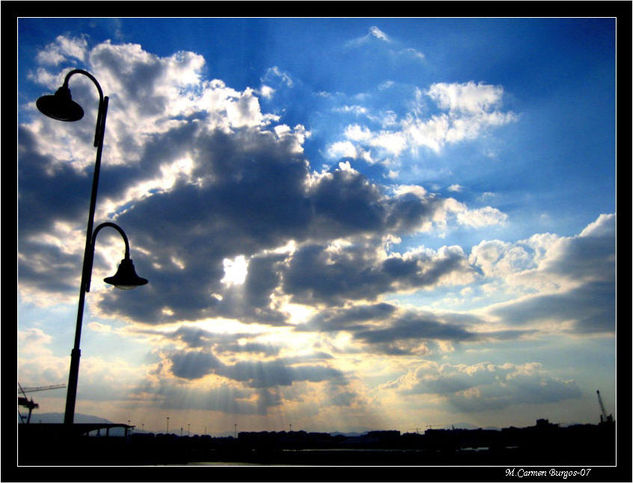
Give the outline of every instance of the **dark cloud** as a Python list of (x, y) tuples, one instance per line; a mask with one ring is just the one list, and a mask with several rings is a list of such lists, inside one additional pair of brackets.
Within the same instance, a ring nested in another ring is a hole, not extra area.
[(574, 280), (615, 280), (615, 215), (602, 215), (580, 235), (559, 241), (558, 256), (550, 260), (544, 267), (547, 272), (558, 274)]
[(188, 327), (181, 327), (173, 333), (172, 337), (176, 338), (186, 343), (190, 347), (194, 348), (199, 347), (208, 347), (210, 343), (214, 340), (214, 334), (213, 334), (206, 330)]
[(363, 305), (344, 308), (332, 308), (323, 310), (313, 317), (306, 323), (295, 327), (299, 331), (321, 331), (325, 332), (343, 330), (357, 330), (366, 327), (362, 323), (369, 321), (376, 320), (380, 321), (388, 319), (398, 309), (395, 305), (384, 303), (369, 305)]
[(87, 211), (90, 193), (90, 185), (91, 179), (86, 172), (79, 172), (67, 164), (51, 163), (50, 159), (38, 153), (36, 147), (38, 141), (31, 132), (23, 127), (18, 127), (19, 154), (18, 171), (18, 220), (20, 231), (19, 243), (27, 243), (30, 238), (36, 238), (52, 227), (55, 222), (66, 222), (75, 223), (79, 220), (87, 221)]
[(482, 340), (496, 340), (500, 341), (509, 340), (514, 340), (533, 335), (539, 334), (539, 330), (501, 330), (486, 332), (482, 332), (478, 333)]
[[(271, 305), (274, 296), (289, 296), (291, 301), (327, 309), (297, 330), (348, 330), (358, 340), (388, 352), (407, 353), (419, 341), (473, 341), (483, 338), (498, 340), (528, 335), (530, 329), (477, 333), (471, 329), (479, 320), (458, 315), (424, 316), (396, 311), (393, 305), (373, 303), (386, 293), (432, 288), (438, 284), (468, 282), (478, 273), (460, 247), (447, 247), (437, 252), (415, 252), (400, 256), (384, 254), (384, 235), (406, 235), (447, 214), (446, 200), (422, 190), (394, 194), (345, 164), (317, 174), (301, 150), (302, 136), (297, 129), (283, 136), (262, 118), (257, 99), (250, 92), (232, 93), (219, 81), (189, 85), (168, 70), (174, 66), (198, 73), (203, 63), (195, 54), (181, 54), (165, 60), (142, 51), (140, 46), (103, 44), (92, 50), (89, 61), (113, 91), (99, 195), (100, 202), (116, 202), (138, 184), (161, 178), (169, 165), (183, 158), (192, 160), (191, 171), (176, 172), (172, 186), (154, 189), (110, 214), (128, 234), (137, 271), (151, 282), (132, 294), (107, 288), (97, 300), (99, 313), (152, 325), (218, 317), (276, 325), (285, 325), (290, 315)], [(36, 124), (22, 125), (19, 130), (19, 217), (20, 285), (58, 294), (76, 293), (81, 254), (71, 255), (43, 240), (59, 220), (80, 228), (85, 222), (92, 168), (82, 171), (44, 155), (54, 121), (44, 120), (36, 137)], [(496, 308), (494, 313), (510, 325), (528, 324), (549, 317), (559, 321), (574, 319), (576, 332), (612, 331), (614, 315), (613, 250), (614, 217), (606, 217), (585, 233), (560, 246), (560, 253), (542, 269), (548, 273), (586, 281), (583, 285), (560, 295), (544, 295)], [(242, 255), (248, 262), (248, 274), (242, 285), (223, 283), (224, 261)], [(180, 113), (165, 92), (178, 92), (184, 97), (207, 88), (214, 105), (191, 105)], [(182, 331), (173, 336), (194, 349), (217, 348), (216, 337), (201, 331)], [(216, 368), (213, 360), (199, 353), (198, 372), (185, 369), (193, 355), (174, 360), (176, 371), (184, 377), (198, 377)], [(225, 347), (275, 356), (277, 348), (226, 340)], [(95, 99), (91, 84), (83, 78), (72, 91), (77, 99)], [(292, 380), (296, 373), (271, 365), (272, 380)], [(90, 147), (92, 122), (81, 122), (80, 137)], [(97, 252), (96, 267), (115, 266), (118, 260), (104, 261)], [(241, 122), (229, 122), (229, 99)], [(292, 252), (274, 253), (292, 240), (296, 248)], [(258, 373), (255, 368), (244, 367), (236, 375)], [(334, 246), (334, 240), (350, 242)], [(108, 163), (110, 155), (120, 162)], [(127, 149), (129, 160), (121, 154)]]
[(544, 271), (572, 280), (576, 286), (568, 290), (558, 293), (535, 296), (495, 308), (491, 313), (502, 319), (508, 325), (524, 325), (546, 321), (573, 322), (573, 332), (585, 334), (592, 333), (613, 333), (615, 328), (615, 215), (602, 215), (578, 236), (560, 240), (556, 246), (556, 256), (545, 262)]
[[(243, 288), (229, 290), (221, 284), (224, 259), (283, 246), (289, 241), (326, 240), (363, 234), (382, 235), (393, 229), (412, 229), (434, 212), (424, 199), (406, 199), (407, 206), (417, 202), (421, 209), (400, 211), (399, 200), (388, 200), (360, 174), (337, 170), (305, 188), (310, 175), (307, 161), (293, 153), (269, 133), (243, 129), (231, 136), (217, 132), (207, 135), (200, 131), (191, 140), (190, 150), (196, 153), (194, 177), (207, 180), (199, 186), (182, 182), (168, 192), (161, 192), (136, 203), (117, 218), (117, 223), (127, 228), (133, 244), (143, 248), (137, 264), (152, 283), (144, 289), (142, 298), (133, 300), (116, 292), (108, 292), (101, 306), (146, 323), (157, 323), (222, 315), (277, 325), (284, 323), (286, 315), (269, 309), (270, 295), (283, 280), (283, 290), (299, 302), (337, 304), (347, 299), (373, 298), (386, 291), (432, 285), (448, 272), (469, 270), (463, 252), (447, 252), (447, 256), (433, 260), (425, 256), (404, 260), (392, 258), (382, 262), (373, 259), (378, 242), (364, 242), (345, 249), (344, 254), (329, 262), (325, 243), (304, 245), (283, 265), (280, 255), (254, 256), (249, 260), (249, 273)], [(172, 258), (180, 259), (185, 269), (173, 265)], [(166, 315), (162, 308), (168, 306), (173, 315)], [(222, 302), (211, 294), (222, 294)]]
[(172, 332), (165, 332), (149, 329), (137, 329), (133, 333), (157, 336), (170, 341), (175, 340), (184, 342), (188, 348), (211, 350), (217, 353), (230, 353), (261, 354), (265, 356), (276, 356), (280, 351), (281, 347), (268, 343), (253, 342), (253, 334), (241, 333), (216, 333), (206, 330), (189, 326), (182, 326)]
[(422, 221), (430, 220), (433, 214), (444, 207), (445, 200), (431, 194), (424, 199), (410, 193), (405, 194), (389, 199), (385, 201), (388, 206), (386, 224), (394, 233), (406, 233), (416, 229)]
[(307, 381), (308, 382), (316, 382), (338, 380), (343, 381), (343, 374), (338, 370), (324, 366), (308, 365), (302, 365), (294, 367), (285, 364), (283, 360), (268, 361), (270, 362), (254, 361), (242, 361), (230, 366), (224, 366), (218, 373), (218, 374), (240, 382), (245, 382), (249, 387), (260, 388), (266, 388), (278, 386), (288, 386), (295, 382)]
[(346, 170), (334, 169), (324, 176), (318, 182), (309, 192), (310, 198), (314, 211), (316, 228), (314, 232), (320, 234), (321, 237), (336, 238), (342, 235), (350, 236), (359, 233), (380, 233), (385, 227), (385, 219), (388, 207), (380, 202), (381, 194), (380, 189), (359, 173)]
[(261, 354), (265, 356), (274, 356), (278, 354), (281, 348), (268, 344), (257, 343), (251, 342), (252, 343), (237, 344), (237, 343), (225, 345), (217, 348), (216, 350), (223, 352), (240, 353), (248, 353)]
[[(209, 374), (215, 374), (231, 380), (243, 383), (252, 388), (272, 388), (280, 386), (289, 386), (296, 382), (318, 382), (327, 381), (333, 384), (344, 384), (345, 380), (342, 371), (322, 365), (308, 364), (303, 363), (297, 364), (290, 360), (276, 359), (266, 361), (256, 360), (239, 361), (233, 364), (223, 364), (210, 350), (179, 350), (166, 354), (171, 366), (172, 375), (185, 379), (198, 379)], [(261, 352), (265, 347), (260, 345), (251, 348), (253, 352)]]
[(615, 282), (591, 282), (561, 294), (537, 296), (496, 309), (491, 313), (501, 318), (508, 325), (523, 325), (553, 320), (559, 322), (574, 321), (574, 332), (585, 333), (614, 332), (615, 328)]
[(444, 323), (428, 318), (411, 315), (406, 315), (397, 320), (387, 328), (373, 329), (356, 332), (355, 337), (367, 343), (374, 344), (379, 343), (392, 342), (401, 340), (414, 339), (418, 340), (423, 339), (443, 340), (456, 341), (454, 342), (473, 340), (477, 338), (477, 334), (468, 331), (457, 325)]
[(69, 253), (61, 246), (51, 244), (46, 242), (45, 234), (54, 230), (57, 221), (79, 227), (87, 222), (90, 179), (87, 174), (78, 172), (68, 165), (52, 164), (49, 159), (38, 153), (35, 148), (36, 140), (28, 130), (21, 127), (18, 130), (19, 153), (18, 174), (18, 225), (19, 229), (18, 248), (20, 255), (18, 259), (18, 274), (20, 282), (47, 293), (58, 295), (76, 293), (78, 289), (83, 252), (75, 254)]
[[(205, 87), (218, 96), (219, 106), (198, 105), (186, 113), (188, 121), (171, 115), (165, 91), (191, 88), (168, 72), (172, 67), (195, 70), (200, 60), (194, 54), (184, 54), (165, 60), (142, 51), (139, 46), (103, 43), (91, 51), (89, 60), (113, 91), (99, 195), (101, 201), (115, 202), (140, 183), (162, 178), (168, 166), (183, 158), (192, 159), (191, 172), (180, 171), (169, 188), (156, 188), (146, 197), (133, 199), (110, 215), (128, 234), (137, 271), (151, 282), (133, 295), (106, 289), (97, 306), (104, 315), (125, 317), (148, 325), (221, 316), (274, 325), (284, 324), (289, 315), (270, 307), (271, 293), (280, 289), (298, 302), (337, 305), (356, 299), (373, 299), (388, 291), (431, 286), (448, 273), (468, 270), (463, 254), (455, 252), (440, 260), (423, 256), (379, 261), (375, 253), (387, 233), (405, 234), (416, 229), (443, 209), (443, 200), (430, 196), (390, 195), (363, 175), (344, 166), (316, 174), (299, 148), (299, 133), (281, 135), (254, 121), (260, 114), (256, 98), (247, 92), (231, 101), (246, 122), (228, 128), (229, 102), (221, 82)], [(84, 221), (90, 183), (87, 174), (38, 154), (41, 141), (26, 124), (19, 135), (20, 157), (20, 252), (26, 260), (35, 252), (47, 257), (47, 253), (31, 242), (61, 219), (80, 226)], [(243, 255), (249, 260), (249, 273), (243, 286), (223, 285), (224, 260)], [(333, 257), (325, 252), (332, 239), (353, 239), (355, 244)], [(36, 271), (24, 264), (20, 284), (44, 287)], [(76, 278), (61, 270), (54, 290), (76, 290)], [(299, 248), (291, 257), (261, 254), (285, 245), (293, 240)], [(88, 99), (90, 83), (78, 77), (76, 96)], [(108, 155), (129, 157), (130, 161), (108, 164)], [(135, 126), (133, 121), (143, 119), (144, 126)], [(59, 264), (50, 254), (50, 267)], [(90, 126), (82, 124), (82, 136)], [(70, 268), (72, 259), (63, 262)]]
[(492, 342), (517, 339), (536, 334), (537, 330), (529, 329), (474, 331), (473, 329), (486, 323), (484, 319), (469, 314), (455, 313), (442, 313), (441, 315), (426, 311), (403, 310), (394, 305), (386, 303), (371, 304), (342, 308), (336, 307), (322, 310), (303, 325), (297, 326), (297, 331), (347, 331), (357, 340), (361, 341), (372, 351), (392, 355), (424, 354), (437, 349), (437, 341), (448, 341), (454, 343)]
[(463, 252), (459, 249), (449, 249), (435, 256), (424, 253), (412, 255), (405, 258), (393, 256), (381, 261), (376, 254), (376, 245), (370, 242), (345, 246), (333, 252), (328, 245), (312, 244), (303, 246), (293, 254), (283, 278), (283, 291), (292, 296), (293, 300), (302, 303), (318, 303), (330, 305), (341, 305), (348, 300), (373, 300), (383, 293), (429, 287), (440, 282), (443, 277), (452, 274), (464, 274), (469, 275), (473, 273)]
[(198, 379), (210, 373), (211, 371), (220, 367), (221, 363), (214, 355), (208, 352), (198, 351), (188, 351), (184, 352), (176, 352), (170, 355), (172, 366), (171, 370), (174, 375), (181, 378), (190, 379)]
[(67, 295), (78, 290), (81, 271), (81, 258), (76, 255), (66, 253), (59, 247), (44, 244), (36, 240), (23, 240), (19, 242), (21, 253), (30, 255), (21, 257), (18, 261), (18, 275), (21, 280), (28, 280), (30, 288), (54, 295)]

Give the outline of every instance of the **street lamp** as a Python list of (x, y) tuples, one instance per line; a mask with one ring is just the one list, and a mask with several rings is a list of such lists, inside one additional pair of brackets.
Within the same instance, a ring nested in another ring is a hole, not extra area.
[(104, 96), (100, 85), (93, 75), (83, 69), (75, 69), (68, 72), (61, 87), (52, 95), (46, 95), (39, 98), (36, 102), (37, 107), (43, 114), (56, 120), (71, 122), (80, 120), (84, 113), (80, 105), (73, 101), (68, 83), (71, 77), (76, 74), (81, 74), (89, 78), (97, 88), (99, 96), (99, 102), (95, 132), (94, 145), (97, 149), (93, 178), (82, 271), (74, 345), (72, 350), (64, 420), (64, 424), (72, 424), (74, 419), (80, 355), (80, 341), (85, 297), (85, 293), (89, 291), (90, 281), (96, 236), (100, 229), (107, 226), (115, 228), (123, 237), (126, 247), (125, 257), (122, 261), (116, 274), (112, 277), (108, 277), (105, 281), (123, 289), (146, 284), (147, 280), (141, 278), (136, 275), (133, 264), (129, 256), (129, 243), (123, 230), (113, 223), (103, 223), (93, 232), (94, 217), (96, 205), (98, 184), (108, 103), (108, 97)]
[(104, 279), (105, 282), (111, 284), (120, 289), (125, 290), (129, 290), (148, 283), (146, 279), (140, 277), (136, 274), (134, 266), (129, 254), (130, 252), (128, 239), (124, 231), (117, 225), (111, 222), (104, 222), (97, 226), (94, 231), (91, 241), (91, 248), (88, 259), (85, 264), (85, 291), (89, 293), (91, 279), (91, 275), (96, 237), (100, 230), (106, 227), (111, 227), (118, 231), (125, 243), (125, 252), (124, 259), (121, 261), (116, 273), (112, 276)]

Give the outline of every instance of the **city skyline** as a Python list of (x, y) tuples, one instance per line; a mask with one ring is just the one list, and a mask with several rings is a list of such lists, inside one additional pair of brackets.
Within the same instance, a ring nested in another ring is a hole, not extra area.
[[(56, 90), (69, 70), (80, 67), (95, 75), (110, 98), (95, 222), (114, 221), (126, 231), (137, 272), (150, 283), (133, 291), (117, 291), (103, 283), (122, 259), (121, 239), (104, 231), (97, 240), (91, 290), (87, 297), (76, 411), (161, 432), (168, 416), (173, 430), (208, 427), (209, 434), (232, 434), (235, 424), (246, 431), (287, 430), (358, 432), (375, 429), (401, 430), (466, 423), (475, 427), (529, 426), (540, 417), (558, 423), (597, 423), (600, 412), (595, 390), (615, 415), (616, 374), (615, 335), (615, 18), (486, 19), (364, 18), (223, 18), (20, 18), (18, 28), (18, 378), (26, 386), (67, 383), (94, 151), (95, 93), (87, 81), (73, 78), (70, 91), (87, 113), (79, 123), (59, 123), (36, 111), (35, 99)], [(37, 394), (42, 412), (63, 412), (64, 390)]]

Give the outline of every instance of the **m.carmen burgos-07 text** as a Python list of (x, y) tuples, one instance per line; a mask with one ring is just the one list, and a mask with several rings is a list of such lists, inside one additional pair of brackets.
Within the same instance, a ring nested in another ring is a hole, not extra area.
[(570, 470), (561, 470), (553, 468), (548, 470), (544, 469), (507, 468), (505, 471), (505, 476), (510, 477), (525, 478), (552, 477), (565, 479), (569, 477), (588, 477), (591, 471), (591, 468), (586, 468)]

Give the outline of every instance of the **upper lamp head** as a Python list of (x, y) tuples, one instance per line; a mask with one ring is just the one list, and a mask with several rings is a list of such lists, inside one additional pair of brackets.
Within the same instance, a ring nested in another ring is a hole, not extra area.
[(126, 290), (135, 288), (139, 286), (147, 284), (148, 280), (138, 276), (135, 271), (133, 263), (131, 259), (125, 257), (121, 262), (115, 275), (104, 279), (105, 282), (111, 284), (120, 289)]
[(82, 119), (84, 112), (80, 105), (72, 100), (70, 89), (64, 85), (57, 90), (54, 95), (46, 95), (41, 97), (36, 101), (36, 105), (39, 111), (45, 115), (56, 120), (70, 122)]

